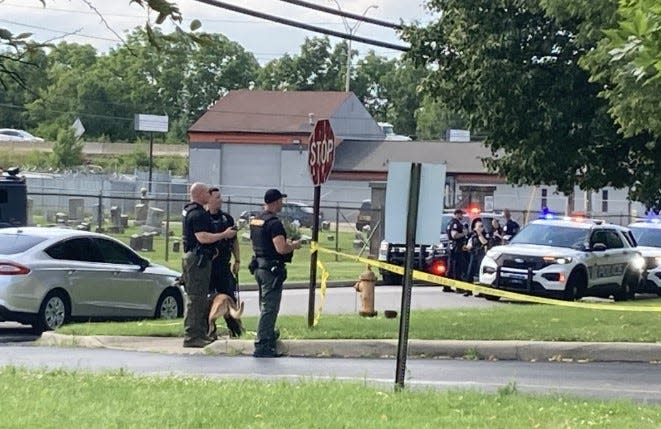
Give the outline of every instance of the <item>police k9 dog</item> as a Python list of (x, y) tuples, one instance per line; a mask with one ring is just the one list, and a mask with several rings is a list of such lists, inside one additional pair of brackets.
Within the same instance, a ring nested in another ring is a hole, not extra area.
[(235, 338), (239, 337), (243, 334), (244, 330), (240, 319), (244, 309), (244, 300), (238, 306), (233, 298), (225, 294), (216, 294), (211, 301), (208, 322), (209, 329), (208, 336), (215, 339), (217, 338), (217, 330), (216, 321), (220, 316), (225, 319), (228, 329), (230, 337)]

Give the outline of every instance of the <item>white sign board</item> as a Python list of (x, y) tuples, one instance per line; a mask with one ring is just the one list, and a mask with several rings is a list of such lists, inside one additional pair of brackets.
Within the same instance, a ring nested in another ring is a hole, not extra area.
[[(418, 214), (415, 243), (431, 245), (439, 242), (441, 230), (441, 216), (443, 208), (446, 168), (445, 164), (429, 164), (423, 163), (421, 170), (421, 180), (418, 207)], [(406, 228), (408, 212), (408, 204), (411, 166), (411, 162), (393, 162), (389, 164), (386, 189), (385, 214), (385, 224), (384, 239), (391, 243), (406, 243)]]
[(164, 133), (168, 131), (168, 116), (151, 115), (145, 114), (136, 114), (134, 117), (134, 130), (139, 131), (143, 131), (162, 132)]
[(74, 136), (77, 138), (81, 137), (84, 133), (85, 129), (79, 117), (77, 117), (72, 126), (72, 127), (74, 131)]

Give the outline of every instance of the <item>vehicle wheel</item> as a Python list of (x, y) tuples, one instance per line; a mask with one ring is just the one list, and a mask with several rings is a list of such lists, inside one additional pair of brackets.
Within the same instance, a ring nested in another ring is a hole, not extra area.
[(492, 295), (485, 294), (481, 294), (479, 295), (489, 301), (499, 301), (501, 297)]
[(183, 316), (183, 301), (179, 292), (172, 289), (168, 289), (163, 292), (158, 301), (155, 312), (155, 318), (160, 319), (174, 319)]
[(631, 299), (632, 301), (635, 297), (636, 287), (637, 283), (636, 276), (629, 271), (627, 271), (624, 276), (622, 284), (620, 290), (616, 292), (613, 296), (614, 301), (625, 301)]
[(403, 278), (401, 275), (394, 273), (388, 272), (382, 274), (383, 284), (386, 285), (401, 285), (402, 283)]
[(37, 331), (42, 332), (57, 329), (68, 321), (70, 317), (70, 305), (68, 297), (64, 292), (55, 290), (48, 293), (40, 307), (36, 322), (33, 324), (33, 328)]
[(572, 301), (580, 299), (583, 295), (586, 289), (587, 285), (587, 279), (584, 273), (580, 271), (576, 271), (571, 273), (569, 278), (566, 284), (565, 289), (563, 296), (564, 300)]

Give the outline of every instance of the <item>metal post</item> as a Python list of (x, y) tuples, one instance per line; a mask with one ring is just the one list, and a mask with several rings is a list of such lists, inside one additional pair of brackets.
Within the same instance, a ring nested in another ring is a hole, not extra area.
[(347, 56), (346, 68), (345, 83), (345, 91), (349, 93), (350, 87), (350, 82), (351, 60), (351, 39), (349, 39), (347, 43), (348, 43)]
[[(339, 202), (338, 202), (336, 207), (335, 228), (335, 251), (339, 253)], [(336, 252), (335, 257), (335, 258), (336, 263), (339, 259), (339, 256)]]
[(168, 185), (168, 192), (166, 202), (166, 215), (165, 238), (165, 261), (167, 262), (169, 259), (169, 241), (170, 231), (169, 227), (170, 219), (171, 183), (171, 181)]
[(103, 194), (101, 190), (99, 193), (98, 200), (98, 207), (97, 211), (98, 219), (97, 232), (102, 232), (103, 217), (102, 202), (102, 198)]
[(406, 236), (406, 246), (405, 267), (403, 288), (400, 314), (399, 335), (397, 354), (396, 376), (395, 381), (396, 385), (396, 389), (403, 389), (406, 370), (406, 364), (408, 344), (409, 321), (411, 300), (411, 293), (413, 281), (412, 276), (416, 233), (420, 184), (421, 180), (421, 163), (412, 163), (411, 167), (408, 206), (408, 212)]
[[(310, 268), (309, 294), (308, 313), (308, 327), (311, 328), (314, 323), (315, 291), (316, 285), (316, 268), (318, 256), (318, 252), (316, 250), (311, 253)], [(318, 243), (319, 217), (319, 210), (321, 190), (321, 186), (319, 185), (314, 187), (314, 200), (313, 205), (314, 219), (312, 233), (312, 242)]]
[(153, 159), (153, 134), (154, 133), (150, 132), (150, 136), (149, 157), (149, 179), (148, 177), (149, 183), (148, 188), (150, 195), (152, 191), (152, 181)]

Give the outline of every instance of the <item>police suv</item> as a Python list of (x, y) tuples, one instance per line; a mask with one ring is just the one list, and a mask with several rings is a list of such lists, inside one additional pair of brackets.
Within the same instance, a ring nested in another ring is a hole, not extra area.
[[(488, 251), (480, 266), (479, 283), (487, 286), (515, 292), (573, 300), (586, 296), (612, 297), (616, 300), (633, 299), (644, 265), (644, 260), (636, 248), (636, 241), (628, 228), (589, 219), (555, 218), (551, 216), (545, 219), (535, 220), (522, 229), (507, 245), (495, 247)], [(487, 296), (487, 299), (499, 299), (494, 296)]]
[(661, 296), (661, 219), (657, 217), (634, 223), (629, 225), (638, 245), (638, 250), (645, 259), (645, 272), (638, 291), (643, 292), (655, 293)]

